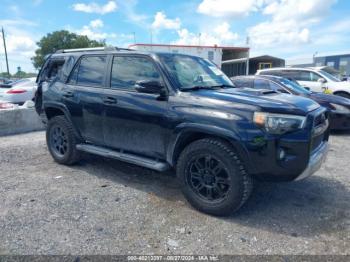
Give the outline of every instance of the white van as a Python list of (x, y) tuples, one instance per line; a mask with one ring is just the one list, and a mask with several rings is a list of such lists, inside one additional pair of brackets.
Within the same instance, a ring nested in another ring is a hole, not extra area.
[(258, 70), (256, 74), (259, 75), (272, 75), (279, 76), (295, 80), (301, 85), (315, 92), (322, 92), (331, 93), (335, 95), (339, 95), (350, 99), (350, 82), (343, 82), (334, 76), (329, 73), (318, 68), (313, 68), (273, 68)]

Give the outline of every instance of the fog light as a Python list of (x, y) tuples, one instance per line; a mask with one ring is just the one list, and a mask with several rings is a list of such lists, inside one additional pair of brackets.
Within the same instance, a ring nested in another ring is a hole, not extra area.
[(278, 158), (279, 160), (283, 160), (285, 158), (286, 154), (285, 150), (281, 149), (280, 149), (278, 153)]

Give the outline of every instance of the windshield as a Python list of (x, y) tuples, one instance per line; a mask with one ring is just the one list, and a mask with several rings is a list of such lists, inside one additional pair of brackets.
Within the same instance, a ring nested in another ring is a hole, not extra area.
[(311, 92), (298, 84), (297, 82), (293, 81), (283, 78), (282, 77), (279, 81), (289, 89), (293, 92), (297, 94), (310, 94)]
[(197, 87), (215, 87), (224, 86), (222, 87), (230, 86), (234, 86), (230, 79), (218, 68), (212, 63), (201, 58), (197, 57), (190, 56), (178, 54), (159, 54), (159, 57), (162, 63), (165, 65), (171, 76), (177, 84), (179, 89), (183, 90), (192, 88)]
[(319, 72), (324, 76), (331, 80), (332, 81), (337, 82), (341, 82), (341, 80), (337, 78), (333, 75), (325, 71), (321, 70)]

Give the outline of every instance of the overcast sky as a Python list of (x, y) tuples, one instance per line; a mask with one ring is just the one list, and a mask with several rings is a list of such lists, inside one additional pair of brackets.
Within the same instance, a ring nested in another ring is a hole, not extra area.
[[(350, 51), (350, 1), (346, 0), (168, 0), (117, 0), (113, 1), (103, 0), (84, 1), (54, 0), (0, 0), (0, 24), (6, 31), (10, 68), (11, 73), (15, 73), (17, 66), (21, 66), (23, 71), (34, 71), (30, 59), (34, 54), (36, 43), (41, 37), (50, 32), (65, 29), (98, 40), (106, 39), (107, 44), (125, 47), (134, 43), (134, 33), (137, 43), (150, 43), (152, 31), (153, 43), (172, 44), (199, 44), (213, 45), (242, 46), (246, 45), (246, 39), (249, 35), (253, 55), (269, 54), (287, 59), (310, 57), (316, 52), (335, 52)], [(0, 71), (5, 71), (6, 67), (2, 42), (0, 42)]]

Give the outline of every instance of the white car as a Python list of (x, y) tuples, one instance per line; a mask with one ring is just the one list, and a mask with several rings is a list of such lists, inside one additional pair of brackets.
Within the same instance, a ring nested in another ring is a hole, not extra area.
[(36, 78), (34, 77), (32, 78), (27, 78), (16, 81), (10, 84), (0, 84), (0, 101), (2, 101), (17, 104), (22, 104), (27, 101), (29, 100), (33, 100), (35, 93), (37, 89)]
[(301, 85), (312, 91), (317, 92), (321, 92), (330, 93), (335, 95), (339, 95), (350, 99), (350, 82), (345, 82), (340, 80), (331, 74), (319, 68), (311, 67), (309, 68), (273, 68), (258, 70), (256, 75), (269, 75), (280, 76), (286, 78), (295, 80)]

